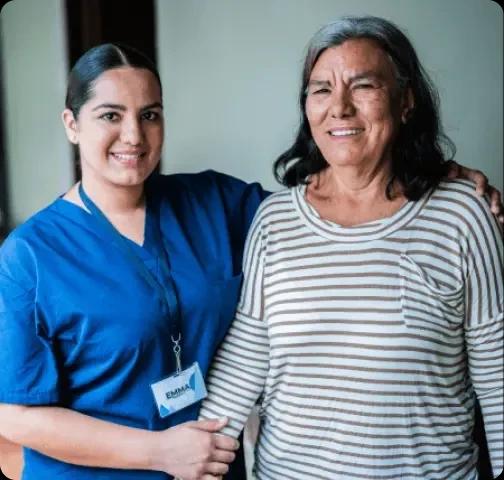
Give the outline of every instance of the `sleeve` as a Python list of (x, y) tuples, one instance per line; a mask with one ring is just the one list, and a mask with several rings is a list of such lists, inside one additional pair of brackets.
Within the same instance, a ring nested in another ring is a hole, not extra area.
[(247, 183), (232, 176), (210, 170), (206, 172), (215, 178), (224, 199), (227, 216), (229, 221), (233, 251), (236, 252), (243, 252), (243, 247), (246, 242), (247, 235), (259, 206), (263, 200), (269, 196), (271, 192), (264, 190), (260, 184), (256, 182), (252, 183)]
[(470, 377), (481, 407), (485, 431), (494, 476), (496, 479), (503, 469), (504, 439), (504, 362), (503, 307), (503, 249), (501, 233), (489, 209), (484, 202), (478, 201), (481, 208), (471, 223), (471, 231), (468, 243), (466, 290), (466, 312), (465, 333)]
[(27, 263), (33, 263), (27, 247), (20, 242), (6, 240), (0, 251), (0, 402), (25, 405), (44, 405), (57, 403), (59, 397), (58, 390), (58, 376), (55, 357), (50, 340), (48, 339), (42, 324), (36, 301), (36, 282), (30, 272), (35, 269)]
[(238, 307), (235, 318), (223, 342), (217, 352), (208, 376), (208, 395), (202, 405), (199, 417), (207, 419), (225, 416), (229, 418), (229, 423), (221, 433), (238, 437), (252, 409), (263, 390), (269, 367), (269, 342), (267, 328), (263, 318), (263, 270), (264, 254), (260, 222), (256, 219), (252, 225), (246, 244), (243, 266), (244, 272), (244, 282)]

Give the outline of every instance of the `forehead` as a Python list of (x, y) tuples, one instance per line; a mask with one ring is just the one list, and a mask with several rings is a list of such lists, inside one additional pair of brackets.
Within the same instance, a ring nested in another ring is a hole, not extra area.
[(92, 86), (92, 96), (88, 102), (91, 106), (105, 101), (109, 103), (141, 105), (157, 102), (161, 102), (161, 94), (159, 84), (153, 73), (146, 69), (130, 67), (121, 67), (108, 70), (97, 77)]
[(348, 40), (339, 45), (328, 48), (321, 54), (314, 66), (311, 73), (310, 78), (337, 74), (341, 74), (350, 76), (364, 72), (371, 72), (382, 77), (389, 78), (395, 78), (395, 68), (387, 53), (374, 41), (370, 39), (361, 38)]

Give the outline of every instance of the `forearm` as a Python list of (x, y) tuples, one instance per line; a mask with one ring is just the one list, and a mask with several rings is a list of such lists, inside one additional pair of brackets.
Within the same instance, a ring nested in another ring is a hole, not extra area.
[(229, 417), (229, 424), (220, 432), (236, 438), (241, 431), (252, 409), (263, 390), (269, 367), (269, 344), (266, 329), (262, 321), (238, 314), (236, 319), (217, 354), (208, 377), (208, 398), (203, 402), (199, 418), (216, 418), (224, 416)]
[(468, 344), (469, 364), (472, 381), (481, 407), (484, 423), (485, 434), (494, 475), (496, 478), (503, 470), (504, 418), (504, 370), (503, 363), (504, 359), (503, 350), (503, 324), (501, 315), (499, 320), (488, 323), (479, 328), (465, 332)]
[(155, 432), (122, 426), (90, 417), (71, 410), (55, 407), (28, 407), (0, 404), (0, 435), (13, 442), (38, 451), (49, 456), (68, 463), (86, 466), (125, 469), (154, 470)]

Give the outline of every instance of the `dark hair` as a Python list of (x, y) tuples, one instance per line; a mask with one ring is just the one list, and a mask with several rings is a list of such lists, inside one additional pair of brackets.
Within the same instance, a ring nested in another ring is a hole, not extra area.
[(66, 108), (71, 110), (76, 119), (81, 108), (88, 100), (92, 95), (94, 82), (101, 74), (111, 69), (127, 66), (138, 68), (146, 69), (153, 73), (157, 80), (161, 90), (161, 83), (159, 74), (153, 62), (145, 55), (139, 51), (129, 46), (122, 44), (105, 43), (92, 48), (83, 54), (75, 64), (70, 73), (69, 77), (65, 104)]
[(437, 91), (421, 64), (412, 45), (406, 36), (396, 25), (382, 18), (370, 16), (348, 16), (321, 28), (310, 41), (305, 59), (299, 98), (301, 117), (300, 126), (293, 145), (274, 162), (274, 173), (277, 180), (284, 185), (289, 187), (305, 183), (308, 175), (318, 173), (329, 166), (313, 140), (305, 109), (306, 89), (313, 69), (322, 52), (331, 47), (339, 45), (349, 39), (364, 38), (373, 40), (388, 54), (396, 69), (398, 83), (401, 88), (411, 88), (415, 104), (406, 123), (401, 125), (393, 146), (392, 157), (392, 177), (387, 186), (387, 197), (391, 198), (392, 186), (395, 178), (400, 182), (408, 199), (417, 200), (425, 193), (436, 186), (447, 171), (447, 160), (451, 160), (455, 153), (455, 145), (443, 132), (439, 116), (439, 99)]

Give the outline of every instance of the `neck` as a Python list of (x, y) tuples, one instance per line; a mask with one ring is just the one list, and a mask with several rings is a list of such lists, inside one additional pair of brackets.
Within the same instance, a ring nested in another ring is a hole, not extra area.
[(108, 183), (107, 185), (99, 184), (90, 180), (83, 176), (82, 185), (86, 193), (100, 209), (107, 215), (120, 215), (127, 214), (144, 207), (145, 203), (144, 190), (144, 184), (129, 186), (120, 186)]
[(390, 166), (377, 165), (372, 168), (357, 166), (339, 167), (335, 168), (330, 166), (318, 175), (317, 182), (315, 189), (320, 191), (318, 192), (329, 200), (333, 200), (338, 201), (342, 199), (346, 199), (351, 201), (366, 202), (372, 202), (386, 199), (386, 188), (391, 176)]

